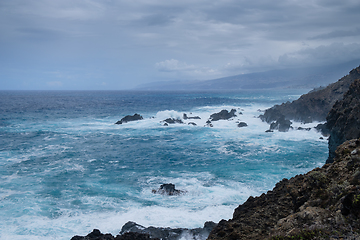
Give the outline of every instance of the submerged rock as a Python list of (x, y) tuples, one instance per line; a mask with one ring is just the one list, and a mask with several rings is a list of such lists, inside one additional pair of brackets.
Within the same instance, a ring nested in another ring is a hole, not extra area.
[(143, 118), (142, 116), (136, 113), (133, 115), (134, 116), (128, 115), (124, 117), (119, 121), (114, 124), (119, 124), (126, 123), (131, 121), (135, 121), (142, 120)]
[(286, 117), (282, 116), (274, 122), (270, 124), (270, 130), (277, 130), (281, 132), (285, 132), (290, 131), (288, 130), (293, 127), (291, 127), (292, 122), (289, 120), (288, 120), (284, 118)]
[(180, 119), (170, 118), (165, 119), (163, 122), (165, 122), (169, 124), (173, 124), (178, 123), (183, 124), (184, 122)]
[(202, 119), (198, 116), (192, 116), (188, 117), (186, 113), (183, 114), (183, 118), (184, 120), (191, 119)]

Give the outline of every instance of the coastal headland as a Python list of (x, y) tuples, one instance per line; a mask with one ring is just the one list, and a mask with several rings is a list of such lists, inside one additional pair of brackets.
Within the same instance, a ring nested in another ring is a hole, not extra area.
[[(188, 239), (199, 239), (205, 235), (196, 235), (196, 233), (206, 234), (212, 229), (207, 239), (211, 240), (240, 239), (270, 239), (274, 240), (287, 239), (360, 239), (360, 94), (360, 65), (337, 82), (329, 85), (328, 87), (314, 90), (294, 101), (275, 106), (267, 110), (260, 118), (270, 124), (271, 131), (287, 131), (291, 126), (291, 121), (309, 122), (314, 121), (327, 121), (322, 125), (318, 126), (319, 131), (323, 131), (325, 135), (329, 134), (329, 158), (323, 167), (314, 169), (306, 174), (301, 174), (289, 179), (284, 179), (277, 183), (273, 189), (256, 197), (251, 196), (242, 204), (235, 209), (232, 219), (222, 220), (217, 224), (206, 224)], [(149, 239), (182, 239), (184, 233), (191, 233), (192, 230), (182, 229), (155, 228), (154, 232), (168, 231), (168, 235), (154, 235), (150, 230), (134, 223), (128, 223), (133, 227), (124, 229), (116, 236), (101, 233), (98, 229), (85, 236), (74, 236), (72, 240)], [(283, 121), (290, 127), (288, 129), (281, 127)], [(181, 233), (176, 235), (170, 232), (176, 232)], [(272, 123), (276, 127), (271, 128)]]

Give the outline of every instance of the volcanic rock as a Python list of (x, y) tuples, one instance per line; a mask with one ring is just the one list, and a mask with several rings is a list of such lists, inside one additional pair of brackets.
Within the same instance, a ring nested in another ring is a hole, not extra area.
[(298, 99), (292, 102), (287, 102), (280, 105), (276, 105), (271, 108), (266, 110), (264, 114), (259, 116), (263, 120), (270, 124), (277, 121), (278, 119), (283, 117), (288, 120), (292, 120), (301, 122), (305, 123), (309, 123), (315, 121), (325, 121), (328, 113), (336, 102), (342, 99), (344, 94), (348, 91), (351, 83), (356, 79), (360, 78), (360, 65), (358, 68), (354, 69), (346, 76), (334, 83), (329, 85), (325, 88), (314, 89), (308, 93), (303, 95)]
[[(329, 145), (329, 157), (327, 163), (331, 163), (335, 155), (335, 151), (338, 146), (345, 141), (348, 140), (360, 137), (360, 79), (356, 79), (351, 85), (349, 89), (341, 101), (337, 101), (333, 107), (330, 111), (327, 117), (327, 126), (330, 130)], [(360, 72), (360, 68), (356, 69)]]
[(186, 113), (183, 114), (183, 118), (184, 120), (191, 119), (202, 119), (198, 116), (195, 116), (191, 117), (193, 116), (188, 117)]
[(290, 179), (284, 179), (275, 185), (274, 189), (257, 197), (249, 197), (247, 201), (235, 209), (232, 219), (220, 221), (218, 225), (213, 229), (208, 238), (209, 240), (242, 239), (250, 240), (263, 239), (360, 239), (360, 220), (360, 138), (345, 142), (336, 149), (334, 163), (326, 164), (321, 168), (317, 168), (303, 175), (298, 175)]
[(247, 123), (243, 122), (240, 122), (237, 126), (241, 128), (242, 127), (247, 127), (248, 126)]
[(221, 110), (220, 112), (212, 114), (211, 116), (210, 114), (210, 120), (213, 121), (223, 120), (227, 120), (231, 118), (236, 116), (235, 114), (236, 110), (235, 109), (231, 109), (231, 111), (229, 112), (226, 110)]
[(178, 123), (183, 124), (183, 121), (180, 119), (170, 118), (168, 118), (163, 121), (169, 124), (173, 124)]
[(136, 113), (133, 115), (134, 116), (128, 115), (124, 117), (119, 121), (118, 121), (114, 124), (119, 124), (126, 123), (132, 121), (142, 120), (143, 118), (142, 116)]
[(159, 189), (155, 190), (154, 188), (152, 191), (152, 193), (166, 195), (172, 196), (173, 195), (179, 195), (185, 193), (185, 191), (175, 189), (175, 185), (171, 183), (167, 184), (162, 184)]

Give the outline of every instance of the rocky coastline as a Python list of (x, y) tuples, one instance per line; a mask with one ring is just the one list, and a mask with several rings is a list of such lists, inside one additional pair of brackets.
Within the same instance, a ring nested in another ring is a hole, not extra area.
[[(337, 82), (326, 87), (301, 96), (298, 100), (275, 106), (265, 111), (259, 118), (274, 126), (268, 130), (288, 131), (291, 127), (291, 121), (298, 121), (306, 123), (314, 121), (327, 121), (317, 127), (330, 134), (329, 141), (329, 158), (324, 166), (303, 174), (278, 182), (272, 190), (257, 197), (250, 196), (246, 202), (238, 206), (235, 210), (232, 219), (222, 220), (217, 224), (213, 223), (206, 223), (203, 228), (193, 229), (146, 228), (135, 223), (129, 222), (124, 225), (119, 235), (104, 234), (95, 229), (86, 236), (74, 236), (71, 240), (101, 240), (164, 239), (175, 240), (183, 238), (192, 239), (227, 240), (234, 239), (269, 239), (273, 240), (292, 239), (360, 239), (360, 78), (360, 65)], [(235, 112), (225, 111), (208, 119), (214, 121), (219, 115), (228, 120)], [(170, 186), (173, 193), (178, 191), (174, 186)]]

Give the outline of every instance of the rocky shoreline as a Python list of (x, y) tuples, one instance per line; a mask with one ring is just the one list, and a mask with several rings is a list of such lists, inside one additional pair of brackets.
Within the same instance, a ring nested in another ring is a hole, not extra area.
[[(360, 239), (360, 78), (360, 65), (337, 82), (325, 88), (305, 94), (295, 101), (277, 105), (267, 110), (260, 118), (270, 124), (270, 130), (288, 131), (291, 126), (291, 120), (307, 123), (313, 121), (328, 121), (324, 124), (317, 127), (330, 133), (329, 142), (329, 157), (325, 165), (321, 168), (317, 168), (305, 174), (298, 175), (290, 179), (284, 179), (275, 185), (274, 189), (257, 197), (249, 197), (247, 201), (235, 209), (232, 219), (221, 221), (217, 224), (213, 223), (205, 223), (204, 228), (192, 229), (146, 228), (135, 223), (127, 222), (117, 237), (95, 230), (86, 236), (74, 236), (71, 240), (102, 240), (163, 239), (176, 240), (181, 238), (218, 240), (233, 239), (269, 239), (273, 240), (288, 239)], [(224, 111), (212, 116), (210, 120), (215, 121), (216, 117), (231, 118), (235, 112)], [(170, 187), (176, 193), (175, 186)]]

